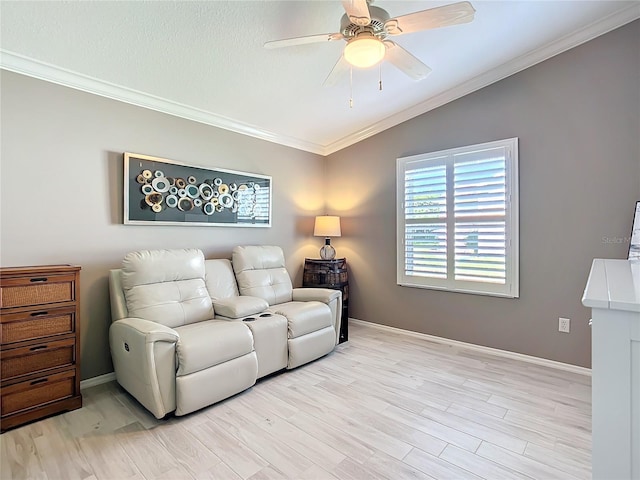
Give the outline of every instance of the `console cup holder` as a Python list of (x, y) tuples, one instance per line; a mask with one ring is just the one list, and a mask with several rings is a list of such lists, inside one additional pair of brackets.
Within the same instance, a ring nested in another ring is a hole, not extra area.
[(248, 317), (242, 320), (244, 322), (250, 322), (256, 320), (254, 317)]
[(273, 315), (270, 313), (262, 313), (264, 314), (260, 314), (259, 317), (270, 317)]

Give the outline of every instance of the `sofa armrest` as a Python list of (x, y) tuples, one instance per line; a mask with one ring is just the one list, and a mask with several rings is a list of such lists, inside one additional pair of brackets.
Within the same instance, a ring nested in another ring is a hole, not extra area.
[(292, 300), (295, 301), (317, 301), (328, 304), (342, 295), (342, 291), (324, 288), (294, 288)]
[(162, 418), (176, 408), (175, 395), (176, 357), (175, 350), (179, 335), (175, 330), (161, 324), (138, 318), (125, 318), (111, 323), (109, 337), (111, 353), (117, 380), (125, 389), (158, 418)]
[(214, 311), (217, 317), (218, 315), (232, 319), (242, 318), (260, 313), (266, 310), (269, 306), (268, 302), (261, 298), (250, 296), (235, 296), (227, 298), (219, 299), (213, 301)]
[(317, 301), (327, 304), (330, 308), (334, 327), (336, 335), (336, 346), (339, 342), (342, 314), (342, 292), (338, 290), (323, 288), (293, 288), (292, 299), (294, 301)]

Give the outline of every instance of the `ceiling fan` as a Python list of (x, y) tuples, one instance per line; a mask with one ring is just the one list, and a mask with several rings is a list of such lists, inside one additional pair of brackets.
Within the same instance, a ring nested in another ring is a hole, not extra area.
[(346, 13), (341, 19), (339, 32), (298, 37), (265, 42), (264, 47), (269, 49), (321, 42), (343, 40), (347, 42), (342, 55), (324, 82), (324, 86), (332, 86), (351, 67), (366, 68), (379, 64), (382, 60), (386, 60), (415, 80), (421, 80), (431, 72), (430, 68), (402, 47), (386, 38), (409, 33), (471, 22), (474, 17), (475, 10), (469, 2), (465, 1), (425, 10), (393, 18), (382, 8), (371, 6), (372, 0), (341, 0)]

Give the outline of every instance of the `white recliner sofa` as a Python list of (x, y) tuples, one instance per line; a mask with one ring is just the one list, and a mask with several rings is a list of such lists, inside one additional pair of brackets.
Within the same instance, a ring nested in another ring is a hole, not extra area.
[[(174, 411), (176, 415), (183, 415), (220, 401), (252, 386), (258, 378), (285, 368), (294, 368), (330, 352), (337, 343), (341, 305), (340, 291), (320, 289), (289, 289), (292, 301), (294, 290), (309, 290), (296, 294), (297, 302), (285, 302), (283, 308), (259, 295), (246, 295), (246, 289), (238, 289), (233, 267), (227, 259), (206, 260), (199, 249), (132, 252), (124, 258), (121, 269), (111, 270), (109, 277), (112, 317), (109, 338), (112, 357), (118, 383), (159, 419)], [(280, 247), (263, 247), (264, 265), (272, 266), (275, 252), (284, 258)], [(247, 247), (251, 253), (251, 262), (242, 263), (243, 255), (236, 256), (241, 265), (236, 271), (246, 271), (246, 265), (257, 263), (258, 251)], [(280, 274), (278, 282), (284, 281)]]
[(294, 368), (323, 356), (332, 351), (339, 339), (341, 299), (336, 290), (312, 288), (293, 288), (291, 280), (285, 266), (285, 261), (282, 249), (276, 246), (238, 246), (233, 249), (232, 260), (240, 294), (264, 299), (269, 305), (268, 312), (286, 317), (288, 324), (288, 349), (289, 353), (288, 368)]

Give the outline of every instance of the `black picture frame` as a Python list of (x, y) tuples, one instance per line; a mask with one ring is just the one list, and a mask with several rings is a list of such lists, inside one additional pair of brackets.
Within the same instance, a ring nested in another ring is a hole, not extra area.
[(124, 224), (133, 225), (175, 225), (253, 227), (271, 227), (272, 178), (269, 176), (225, 169), (215, 169), (191, 165), (153, 156), (124, 152)]

